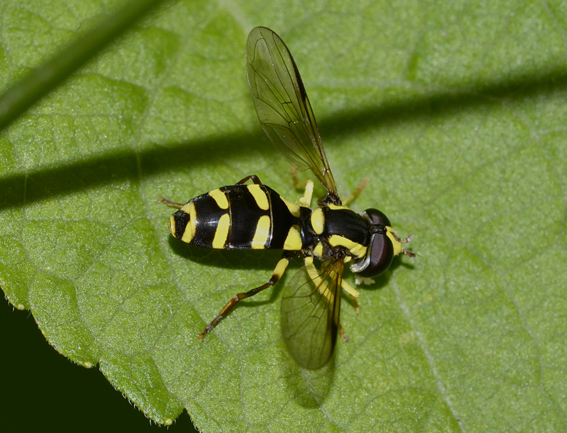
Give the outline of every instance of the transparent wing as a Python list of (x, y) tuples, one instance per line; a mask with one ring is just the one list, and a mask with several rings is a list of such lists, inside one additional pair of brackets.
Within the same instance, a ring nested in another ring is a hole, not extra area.
[(316, 121), (299, 72), (291, 54), (282, 39), (270, 29), (263, 27), (256, 27), (250, 32), (247, 43), (247, 71), (249, 84), (258, 116), (265, 132), (278, 149), (295, 165), (301, 169), (310, 168), (330, 194), (338, 196), (334, 179), (329, 166), (319, 133)]
[(308, 369), (316, 369), (325, 365), (332, 355), (336, 342), (340, 316), (341, 286), (344, 264), (343, 260), (328, 262), (320, 272), (313, 264), (302, 267), (286, 286), (281, 305), (281, 316), (283, 337), (288, 350), (296, 362), (302, 367)]

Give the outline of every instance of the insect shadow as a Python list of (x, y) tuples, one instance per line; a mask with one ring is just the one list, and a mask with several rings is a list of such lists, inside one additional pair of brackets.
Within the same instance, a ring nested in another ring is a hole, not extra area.
[[(322, 367), (316, 370), (307, 370), (299, 367), (290, 356), (288, 361), (282, 363), (282, 374), (295, 401), (303, 407), (309, 409), (320, 408), (327, 397), (332, 387), (334, 381), (335, 363), (335, 359), (339, 350), (335, 350), (328, 363)], [(281, 350), (287, 352), (284, 346)]]
[[(250, 271), (250, 278), (243, 282), (229, 286), (228, 290), (235, 293), (247, 291), (267, 281), (275, 265), (281, 256), (281, 251), (275, 250), (219, 250), (203, 248), (189, 244), (181, 243), (171, 236), (168, 241), (173, 252), (177, 255), (187, 260), (187, 266), (197, 263), (206, 266), (228, 269)], [(288, 275), (284, 275), (280, 281), (270, 291), (270, 297), (266, 300), (259, 301), (252, 298), (241, 301), (235, 309), (236, 310), (242, 307), (251, 307), (273, 303), (281, 297), (281, 290), (284, 286)], [(290, 268), (292, 274), (299, 269), (300, 263), (293, 263)]]
[[(402, 260), (400, 256), (395, 256), (392, 263), (387, 271), (377, 277), (372, 277), (372, 284), (366, 284), (358, 285), (356, 289), (362, 288), (361, 299), (361, 308), (363, 308), (364, 300), (363, 301), (364, 291), (369, 291), (380, 290), (387, 286), (390, 280), (395, 273), (396, 269), (401, 266), (411, 270), (415, 268), (415, 264)], [(343, 298), (352, 305), (350, 298)]]
[(281, 256), (281, 251), (277, 250), (233, 250), (211, 249), (201, 247), (189, 244), (181, 243), (171, 235), (168, 240), (171, 250), (177, 255), (186, 259), (192, 262), (196, 262), (205, 265), (231, 269), (252, 270), (266, 270), (269, 272), (273, 269), (273, 265)]

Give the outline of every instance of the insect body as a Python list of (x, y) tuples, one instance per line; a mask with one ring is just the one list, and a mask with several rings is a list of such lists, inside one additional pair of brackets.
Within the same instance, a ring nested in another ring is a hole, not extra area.
[[(341, 287), (355, 300), (359, 293), (342, 279), (345, 263), (349, 263), (352, 271), (362, 277), (376, 276), (388, 269), (395, 255), (403, 253), (412, 258), (414, 254), (404, 249), (402, 244), (412, 239), (401, 239), (391, 227), (390, 221), (381, 211), (371, 208), (359, 214), (344, 206), (338, 194), (319, 134), (316, 122), (298, 70), (288, 49), (279, 36), (265, 26), (251, 30), (247, 44), (247, 68), (250, 87), (259, 119), (268, 137), (296, 167), (311, 170), (326, 189), (326, 195), (318, 200), (318, 208), (310, 209), (314, 183), (309, 180), (299, 206), (287, 201), (252, 174), (236, 184), (219, 188), (195, 198), (184, 205), (161, 199), (165, 203), (180, 209), (170, 218), (169, 229), (173, 236), (187, 243), (203, 247), (219, 249), (279, 249), (285, 251), (268, 282), (247, 292), (235, 295), (200, 335), (201, 340), (240, 301), (276, 284), (286, 270), (290, 259), (303, 257), (305, 265), (291, 280), (286, 287), (282, 301), (282, 328), (285, 342), (293, 358), (304, 368), (315, 369), (324, 365), (331, 357), (340, 325)], [(314, 264), (314, 257), (323, 263), (319, 269)], [(362, 186), (346, 201), (358, 195)]]

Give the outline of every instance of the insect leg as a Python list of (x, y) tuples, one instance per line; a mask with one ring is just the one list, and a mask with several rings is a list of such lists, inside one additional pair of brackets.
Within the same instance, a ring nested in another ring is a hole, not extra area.
[(237, 182), (237, 185), (240, 185), (245, 183), (246, 181), (251, 180), (252, 180), (253, 183), (258, 185), (262, 185), (262, 183), (258, 177), (257, 175), (253, 174), (254, 175), (250, 175)]
[(183, 204), (177, 203), (169, 200), (162, 197), (158, 197), (158, 202), (166, 204), (167, 206), (174, 207), (180, 209), (183, 207)]
[(359, 296), (359, 292), (349, 285), (346, 281), (342, 280), (341, 283), (341, 287), (347, 292), (356, 311), (358, 314), (360, 311), (360, 307), (357, 301), (357, 299)]
[(313, 181), (309, 180), (306, 183), (304, 195), (301, 199), (300, 197), (300, 203), (302, 206), (309, 207), (311, 206), (311, 202), (313, 194), (314, 185)]
[(201, 341), (205, 338), (206, 334), (212, 330), (236, 305), (241, 300), (250, 297), (276, 284), (284, 273), (288, 265), (289, 261), (286, 257), (282, 257), (277, 264), (272, 276), (268, 282), (245, 293), (239, 293), (232, 298), (222, 309), (215, 319), (208, 325), (205, 328), (199, 336)]
[(368, 184), (371, 180), (367, 178), (364, 178), (353, 193), (347, 197), (343, 200), (342, 201), (343, 205), (345, 205), (354, 200), (362, 191)]
[(305, 180), (305, 181), (300, 183), (297, 178), (297, 166), (292, 164), (291, 167), (291, 172), (292, 180), (294, 184), (295, 188), (299, 190), (304, 189), (308, 181), (309, 180)]
[(344, 329), (340, 323), (339, 325), (339, 332), (343, 341), (344, 342), (346, 343), (350, 341), (347, 335), (345, 334)]
[(312, 281), (314, 286), (317, 287), (321, 294), (325, 296), (331, 304), (333, 302), (332, 295), (328, 289), (327, 285), (325, 283), (321, 278), (317, 269), (313, 263), (313, 257), (307, 256), (304, 260), (305, 267), (308, 274)]
[(296, 175), (297, 171), (297, 166), (292, 164), (291, 169), (291, 174), (292, 178), (295, 188), (300, 190), (305, 188), (304, 196), (300, 200), (300, 204), (303, 206), (310, 207), (310, 205), (313, 193), (314, 185), (313, 181), (309, 180), (299, 183)]
[[(413, 258), (417, 255), (416, 254), (408, 250), (402, 248), (402, 252), (408, 257)], [(402, 244), (408, 243), (412, 241), (413, 239), (413, 235), (411, 235), (403, 239), (401, 239)]]
[(347, 281), (342, 280), (341, 285), (342, 287), (352, 298), (357, 299), (359, 296), (359, 292), (356, 290), (346, 282)]

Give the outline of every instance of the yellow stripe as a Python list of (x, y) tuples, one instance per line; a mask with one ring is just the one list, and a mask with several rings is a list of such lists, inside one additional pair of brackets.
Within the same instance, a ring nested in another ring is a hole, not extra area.
[(251, 244), (251, 249), (261, 249), (265, 248), (268, 239), (270, 235), (271, 223), (270, 217), (267, 215), (262, 215), (258, 221), (254, 237)]
[(214, 237), (212, 244), (212, 248), (217, 249), (224, 249), (225, 245), (227, 239), (230, 226), (230, 218), (228, 213), (222, 215), (219, 221)]
[(323, 244), (320, 242), (318, 243), (317, 243), (313, 251), (313, 254), (317, 257), (321, 259), (323, 258), (323, 252), (324, 252), (323, 248)]
[(257, 204), (260, 209), (265, 210), (269, 210), (269, 203), (268, 198), (265, 191), (261, 189), (261, 185), (252, 184), (254, 185), (247, 185), (248, 190), (253, 197)]
[(298, 225), (293, 225), (290, 229), (284, 243), (283, 249), (290, 251), (297, 251), (302, 249), (302, 243), (301, 238), (300, 229)]
[(403, 245), (399, 237), (395, 231), (390, 227), (386, 225), (386, 233), (387, 235), (390, 239), (393, 245), (394, 249), (394, 256), (398, 255), (399, 254), (403, 251)]
[(219, 190), (221, 189), (216, 189), (209, 192), (208, 195), (214, 199), (219, 208), (224, 209), (228, 209), (229, 205), (228, 200), (225, 193), (221, 191)]
[(316, 234), (320, 235), (323, 233), (324, 229), (325, 221), (325, 217), (321, 208), (316, 208), (311, 215), (311, 224)]
[(172, 215), (169, 220), (168, 223), (168, 227), (171, 234), (175, 237), (176, 228), (175, 219), (173, 215)]
[(196, 229), (196, 222), (197, 216), (195, 206), (193, 202), (189, 202), (180, 209), (189, 215), (189, 221), (181, 238), (182, 242), (190, 243), (195, 235)]
[(300, 217), (300, 207), (297, 205), (291, 202), (280, 196), (280, 198), (284, 203), (292, 215), (296, 217)]
[(367, 247), (366, 247), (351, 240), (342, 236), (336, 235), (332, 235), (329, 239), (329, 244), (334, 247), (338, 246), (342, 246), (348, 249), (356, 258), (360, 258), (366, 255)]
[(347, 206), (342, 206), (331, 204), (328, 205), (329, 209), (334, 210), (349, 210), (351, 209)]

